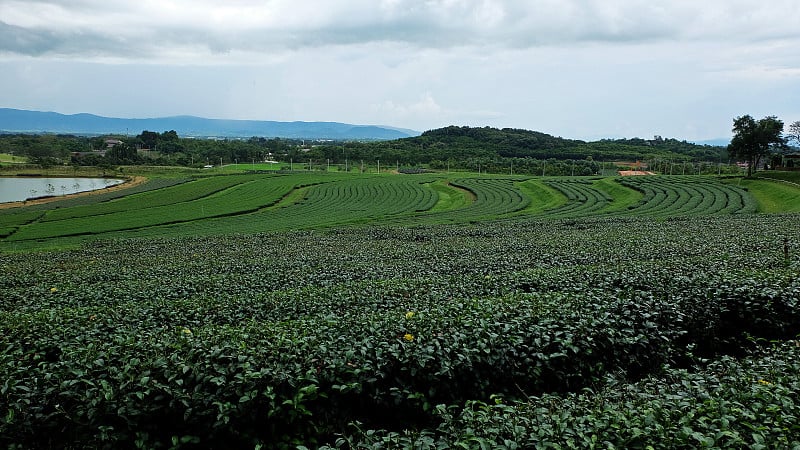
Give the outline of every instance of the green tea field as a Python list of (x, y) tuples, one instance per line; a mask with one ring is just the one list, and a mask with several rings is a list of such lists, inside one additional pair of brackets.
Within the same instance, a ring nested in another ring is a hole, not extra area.
[(761, 210), (768, 212), (796, 212), (800, 210), (800, 190), (797, 185), (780, 180), (749, 180), (744, 184), (738, 179), (692, 176), (578, 178), (562, 177), (524, 177), (426, 174), (410, 175), (359, 175), (314, 172), (289, 174), (235, 174), (192, 178), (153, 178), (143, 185), (110, 193), (62, 200), (46, 204), (0, 209), (0, 248), (7, 251), (47, 248), (75, 247), (86, 241), (132, 237), (201, 236), (238, 234), (371, 224), (409, 225), (475, 222), (505, 218), (526, 217), (549, 219), (626, 216), (663, 218), (752, 213)]
[(788, 180), (678, 176), (573, 178), (443, 174), (273, 173), (155, 179), (131, 189), (0, 210), (0, 446), (11, 448), (243, 448), (448, 449), (527, 448), (800, 448), (800, 188)]

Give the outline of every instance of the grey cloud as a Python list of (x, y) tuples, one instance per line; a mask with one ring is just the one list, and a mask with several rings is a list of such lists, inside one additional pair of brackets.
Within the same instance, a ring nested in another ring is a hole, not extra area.
[(5, 53), (35, 56), (57, 55), (62, 56), (78, 55), (91, 56), (118, 56), (122, 55), (135, 56), (143, 56), (143, 48), (128, 45), (125, 40), (110, 35), (97, 33), (89, 31), (71, 32), (64, 32), (32, 28), (28, 29), (8, 24), (0, 20), (0, 53)]
[(0, 51), (5, 52), (31, 55), (38, 56), (53, 50), (58, 44), (60, 40), (52, 31), (32, 30), (8, 24), (0, 20)]
[[(157, 57), (178, 50), (200, 58), (237, 51), (264, 53), (318, 47), (392, 42), (419, 48), (449, 48), (465, 46), (521, 48), (578, 43), (630, 43), (690, 39), (746, 38), (753, 35), (763, 39), (799, 36), (790, 20), (799, 13), (790, 8), (785, 13), (791, 19), (778, 22), (780, 8), (790, 6), (790, 0), (767, 6), (755, 1), (712, 1), (676, 0), (665, 6), (633, 0), (563, 0), (499, 1), (477, 0), (399, 0), (395, 1), (355, 0), (331, 3), (326, 2), (273, 0), (268, 2), (240, 1), (234, 4), (245, 8), (242, 13), (273, 12), (277, 17), (265, 15), (262, 24), (250, 17), (226, 18), (216, 22), (218, 4), (209, 1), (145, 3), (139, 8), (136, 3), (103, 2), (96, 0), (43, 0), (26, 3), (0, 0), (0, 8), (13, 11), (36, 5), (46, 11), (63, 11), (81, 19), (80, 25), (44, 18), (36, 27), (0, 22), (0, 51), (28, 55)], [(159, 14), (155, 5), (172, 5), (171, 14)], [(189, 13), (187, 18), (175, 13), (180, 5)]]

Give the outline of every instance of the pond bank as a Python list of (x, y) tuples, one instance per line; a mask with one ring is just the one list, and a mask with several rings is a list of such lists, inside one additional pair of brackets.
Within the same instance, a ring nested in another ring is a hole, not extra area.
[(137, 186), (145, 182), (148, 178), (140, 176), (132, 176), (128, 177), (114, 177), (123, 180), (123, 182), (112, 186), (95, 190), (63, 195), (57, 195), (13, 202), (0, 203), (0, 209), (16, 208), (25, 206), (42, 204), (65, 199), (98, 194)]

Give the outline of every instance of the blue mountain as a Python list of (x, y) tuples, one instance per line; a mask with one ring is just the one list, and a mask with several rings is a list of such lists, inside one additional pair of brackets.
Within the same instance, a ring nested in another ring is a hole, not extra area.
[(120, 134), (138, 134), (145, 130), (160, 132), (175, 130), (181, 137), (218, 137), (229, 138), (270, 137), (309, 139), (362, 140), (389, 140), (416, 136), (421, 133), (411, 130), (384, 126), (364, 125), (356, 125), (334, 122), (292, 122), (212, 119), (190, 116), (178, 116), (158, 118), (135, 119), (113, 118), (84, 113), (68, 115), (52, 112), (47, 112), (0, 108), (0, 132), (9, 133), (43, 133), (89, 135)]

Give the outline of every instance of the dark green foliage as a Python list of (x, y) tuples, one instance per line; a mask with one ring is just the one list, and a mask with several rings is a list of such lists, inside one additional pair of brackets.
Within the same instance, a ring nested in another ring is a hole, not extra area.
[(799, 435), (797, 393), (800, 389), (800, 351), (795, 341), (776, 347), (756, 356), (743, 359), (724, 357), (695, 372), (678, 369), (667, 369), (658, 377), (627, 385), (614, 383), (596, 392), (591, 390), (559, 396), (553, 395), (534, 396), (523, 402), (507, 402), (500, 396), (488, 401), (469, 401), (463, 405), (437, 406), (436, 416), (441, 422), (436, 429), (395, 432), (384, 430), (365, 430), (354, 424), (351, 432), (336, 441), (336, 448), (403, 448), (438, 449), (595, 448), (657, 449), (694, 448), (797, 448)]
[[(800, 295), (795, 254), (786, 262), (778, 236), (796, 237), (795, 217), (743, 215), (658, 221), (642, 219), (520, 220), (464, 226), (335, 229), (323, 232), (270, 233), (228, 237), (102, 241), (77, 251), (4, 255), (0, 263), (0, 447), (235, 448), (337, 445), (390, 446), (454, 447), (559, 445), (565, 447), (607, 446), (623, 447), (712, 445), (790, 447), (798, 441), (797, 350), (790, 346), (768, 354), (755, 353), (770, 340), (793, 340), (800, 331)], [(758, 242), (726, 233), (731, 227), (744, 227), (766, 238)], [(738, 362), (723, 355), (747, 356)]]
[[(635, 161), (639, 160), (684, 161), (723, 161), (722, 147), (701, 146), (673, 139), (622, 139), (591, 142), (561, 138), (534, 131), (515, 129), (478, 128), (450, 126), (445, 128), (428, 131), (418, 137), (376, 142), (327, 142), (308, 145), (302, 140), (255, 137), (246, 140), (238, 139), (215, 140), (181, 138), (175, 131), (155, 132), (146, 130), (136, 137), (116, 136), (122, 143), (109, 150), (105, 157), (94, 154), (82, 154), (74, 158), (74, 164), (89, 165), (120, 164), (189, 165), (244, 163), (268, 160), (323, 165), (332, 164), (352, 168), (364, 163), (375, 168), (380, 160), (382, 167), (417, 166), (424, 165), (437, 169), (447, 168), (494, 173), (504, 173), (584, 176), (598, 174), (600, 161)], [(70, 153), (107, 149), (103, 138), (54, 136), (0, 135), (0, 151), (37, 158), (34, 163), (60, 164), (66, 162)]]
[(116, 144), (107, 150), (104, 157), (107, 163), (113, 165), (131, 165), (141, 163), (142, 159), (138, 154), (137, 149), (133, 146), (125, 142), (121, 142)]
[(27, 156), (31, 158), (64, 158), (68, 156), (70, 152), (77, 151), (86, 151), (90, 149), (90, 143), (88, 138), (83, 138), (72, 136), (52, 135), (0, 134), (0, 153), (9, 153), (21, 156)]
[(757, 121), (748, 115), (734, 118), (733, 131), (734, 135), (728, 147), (728, 151), (731, 157), (746, 161), (748, 165), (748, 176), (752, 175), (753, 171), (757, 170), (762, 158), (768, 156), (776, 148), (782, 148), (786, 147), (786, 141), (782, 136), (784, 123), (775, 116), (769, 116)]
[(604, 140), (593, 142), (565, 139), (534, 131), (514, 129), (479, 128), (451, 126), (425, 132), (421, 136), (390, 141), (365, 143), (348, 143), (337, 146), (322, 146), (313, 150), (315, 157), (342, 163), (345, 157), (355, 160), (365, 160), (398, 161), (404, 164), (427, 164), (436, 169), (450, 168), (477, 171), (479, 166), (485, 171), (492, 173), (510, 173), (512, 166), (515, 174), (543, 174), (542, 161), (546, 161), (545, 175), (592, 175), (598, 172), (598, 161), (661, 159), (677, 161), (721, 161), (724, 151), (719, 147), (704, 146), (658, 137), (652, 140), (634, 139)]

